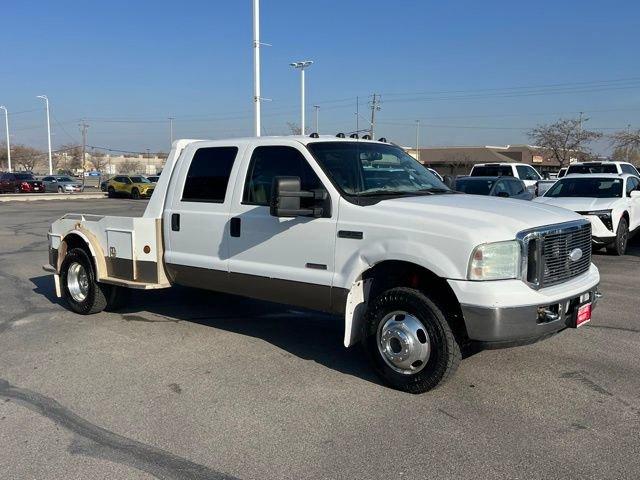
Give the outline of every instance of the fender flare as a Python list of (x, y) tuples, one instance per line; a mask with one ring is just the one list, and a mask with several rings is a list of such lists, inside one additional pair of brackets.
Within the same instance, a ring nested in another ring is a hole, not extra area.
[(82, 239), (88, 248), (95, 265), (96, 271), (96, 279), (99, 280), (108, 276), (104, 254), (97, 238), (89, 231), (85, 229), (80, 225), (77, 225), (76, 227), (65, 234), (61, 241), (58, 257), (58, 265), (56, 265), (56, 270), (60, 273), (60, 268), (66, 255), (68, 242), (67, 239), (72, 235), (78, 236), (81, 240)]

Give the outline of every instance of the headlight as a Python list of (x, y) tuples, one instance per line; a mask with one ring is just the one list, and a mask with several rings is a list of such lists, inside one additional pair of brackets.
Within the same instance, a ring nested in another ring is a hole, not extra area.
[(521, 248), (517, 240), (499, 242), (484, 244), (475, 248), (472, 254), (469, 262), (468, 279), (476, 281), (491, 280), (514, 279), (520, 277), (521, 265)]
[(613, 231), (613, 226), (612, 221), (611, 210), (595, 210), (591, 211), (576, 212), (582, 215), (598, 216), (598, 217), (602, 222), (605, 226), (605, 227), (611, 231)]

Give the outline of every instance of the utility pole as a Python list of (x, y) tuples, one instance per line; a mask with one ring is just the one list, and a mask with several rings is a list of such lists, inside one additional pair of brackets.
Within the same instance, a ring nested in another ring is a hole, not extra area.
[[(86, 149), (87, 130), (89, 126), (83, 119), (82, 122), (79, 124), (82, 135), (82, 152), (81, 156), (82, 174), (82, 178), (83, 190), (84, 190), (86, 174), (85, 176)], [(98, 187), (100, 184), (100, 176), (98, 182)]]
[(147, 174), (149, 174), (150, 170), (150, 149), (148, 148), (146, 149), (147, 159)]
[(315, 113), (315, 131), (319, 136), (319, 112), (320, 106), (318, 105), (314, 105)]
[(260, 73), (260, 51), (259, 28), (259, 0), (253, 0), (253, 36), (254, 64), (254, 133), (256, 137), (260, 137), (261, 133), (261, 112)]
[[(626, 156), (627, 162), (630, 162), (630, 153), (631, 149), (630, 145), (627, 145), (626, 150)], [(627, 135), (629, 139), (630, 134), (631, 124), (628, 124), (627, 127)], [(7, 139), (8, 137), (8, 130), (7, 132)]]
[(49, 105), (49, 101), (47, 95), (40, 95), (36, 97), (44, 100), (46, 104), (46, 117), (47, 121), (48, 143), (48, 148), (49, 170), (49, 175), (53, 175), (52, 157), (51, 140), (50, 118)]
[(12, 172), (11, 157), (10, 141), (9, 126), (8, 111), (6, 107), (4, 106), (0, 106), (0, 109), (4, 110), (5, 114), (6, 137), (7, 150), (8, 168), (8, 172)]
[(420, 155), (419, 140), (420, 124), (420, 120), (416, 120), (416, 159), (419, 163), (420, 159)]
[(579, 112), (579, 131), (580, 135), (582, 133), (583, 125), (583, 111)]
[(371, 119), (370, 134), (372, 139), (374, 139), (375, 123), (375, 115), (376, 111), (380, 111), (381, 107), (380, 106), (381, 96), (374, 93), (373, 98), (371, 102)]
[(175, 117), (168, 117), (169, 121), (170, 133), (170, 149), (173, 143), (173, 121)]

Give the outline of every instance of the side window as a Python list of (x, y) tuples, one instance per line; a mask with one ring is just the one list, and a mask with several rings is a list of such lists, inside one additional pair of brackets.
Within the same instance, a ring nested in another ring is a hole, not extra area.
[(497, 182), (494, 188), (493, 195), (498, 196), (510, 196), (511, 194), (508, 187), (507, 181), (503, 180), (501, 181), (497, 181)]
[(126, 184), (132, 184), (132, 182), (130, 178), (128, 177), (121, 177), (122, 180), (121, 181)]
[(45, 177), (41, 180), (44, 181), (49, 182), (53, 180), (55, 178), (53, 177)]
[(529, 166), (519, 165), (515, 167), (517, 168), (518, 175), (521, 180), (539, 180), (540, 178), (536, 170)]
[(632, 165), (628, 164), (621, 164), (621, 169), (622, 173), (626, 173), (634, 175), (638, 175), (638, 173), (634, 167)]
[(629, 178), (627, 182), (626, 191), (627, 196), (630, 196), (630, 193), (638, 188), (638, 184), (639, 182), (637, 179), (633, 178)]
[(182, 196), (182, 201), (197, 202), (224, 203), (230, 174), (238, 151), (238, 147), (212, 147), (197, 149), (190, 164), (187, 175)]
[(243, 196), (243, 203), (247, 204), (269, 206), (273, 178), (277, 176), (295, 176), (300, 177), (302, 190), (316, 190), (322, 187), (321, 182), (304, 157), (296, 148), (285, 146), (259, 146), (253, 152), (247, 174)]

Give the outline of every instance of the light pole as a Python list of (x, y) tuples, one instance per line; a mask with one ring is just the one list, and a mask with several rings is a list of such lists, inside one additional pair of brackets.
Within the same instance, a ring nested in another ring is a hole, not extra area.
[(259, 29), (260, 25), (259, 16), (259, 0), (253, 0), (253, 39), (254, 61), (254, 133), (256, 137), (260, 137), (261, 133), (261, 114), (260, 71), (260, 50)]
[(416, 120), (416, 159), (419, 163), (420, 159), (419, 138), (420, 124), (420, 120)]
[(319, 112), (320, 106), (318, 105), (314, 105), (315, 113), (315, 131), (319, 136)]
[(168, 117), (169, 121), (170, 133), (170, 149), (173, 143), (173, 123), (174, 117)]
[(10, 143), (9, 126), (8, 111), (6, 107), (4, 106), (0, 106), (0, 109), (4, 110), (5, 114), (6, 137), (7, 148), (8, 170), (10, 172), (12, 172), (11, 157)]
[(48, 148), (49, 170), (49, 175), (53, 174), (52, 158), (51, 141), (50, 117), (49, 108), (49, 101), (46, 95), (40, 95), (36, 97), (45, 100), (46, 106), (47, 127), (48, 135)]
[(308, 60), (304, 61), (293, 62), (289, 65), (296, 69), (300, 69), (301, 73), (301, 134), (305, 136), (305, 69), (311, 65), (313, 61)]

